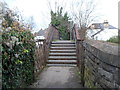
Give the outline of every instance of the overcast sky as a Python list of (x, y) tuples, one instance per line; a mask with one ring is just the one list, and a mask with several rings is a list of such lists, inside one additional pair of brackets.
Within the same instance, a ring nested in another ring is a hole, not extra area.
[[(48, 1), (50, 1), (51, 5), (51, 7), (53, 10), (55, 6), (54, 5), (55, 1), (60, 2), (57, 4), (62, 5), (66, 8), (64, 9), (69, 12), (70, 8), (70, 4), (74, 1), (76, 0), (4, 0), (8, 5), (10, 9), (11, 8), (13, 10), (17, 8), (18, 8), (20, 12), (21, 12), (23, 16), (27, 18), (31, 16), (33, 16), (34, 19), (37, 26), (36, 27), (36, 31), (40, 30), (41, 28), (43, 29), (47, 28), (49, 23), (50, 23), (50, 17), (49, 10), (50, 8), (48, 4)], [(116, 27), (118, 27), (118, 3), (120, 0), (93, 0), (95, 1), (97, 6), (96, 9), (98, 16), (100, 15), (101, 16), (99, 20), (96, 22), (103, 22), (104, 20), (108, 20), (110, 24)]]

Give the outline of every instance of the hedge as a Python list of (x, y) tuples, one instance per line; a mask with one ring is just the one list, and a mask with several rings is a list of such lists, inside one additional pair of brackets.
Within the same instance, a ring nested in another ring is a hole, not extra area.
[(35, 45), (34, 38), (32, 34), (29, 29), (29, 27), (26, 27), (17, 20), (14, 14), (14, 13), (11, 12), (11, 10), (7, 10), (7, 14), (6, 12), (3, 16), (2, 27), (1, 35), (2, 33), (2, 87), (3, 89), (8, 88), (20, 88), (25, 87), (34, 81), (34, 63)]

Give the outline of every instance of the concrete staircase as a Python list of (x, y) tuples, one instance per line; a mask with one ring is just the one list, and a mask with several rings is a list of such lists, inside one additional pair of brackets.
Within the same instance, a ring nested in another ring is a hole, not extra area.
[(75, 42), (73, 41), (63, 40), (65, 41), (61, 40), (63, 41), (59, 40), (61, 41), (54, 41), (52, 42), (50, 50), (49, 55), (47, 62), (47, 66), (77, 66), (77, 60), (76, 51)]

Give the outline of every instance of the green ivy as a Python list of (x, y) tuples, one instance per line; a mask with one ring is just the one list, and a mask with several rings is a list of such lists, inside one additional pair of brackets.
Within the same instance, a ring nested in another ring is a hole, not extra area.
[[(3, 78), (2, 76), (3, 84), (3, 88), (13, 88), (22, 87), (22, 82), (26, 83), (24, 84), (29, 84), (33, 81), (34, 77), (33, 75), (34, 70), (33, 66), (34, 68), (34, 58), (35, 46), (35, 42), (30, 39), (33, 39), (33, 37), (31, 33), (27, 31), (21, 32), (11, 31), (13, 32), (3, 32), (2, 37), (3, 41), (2, 39), (2, 48), (3, 46), (2, 55), (2, 68), (3, 66), (2, 70)], [(8, 41), (9, 41), (11, 36), (11, 35), (17, 37), (18, 37), (20, 43), (21, 42), (23, 43), (18, 45), (16, 41), (14, 45), (11, 49), (8, 45), (5, 44), (9, 42), (5, 42)]]
[[(2, 39), (2, 45), (0, 46), (2, 53), (2, 87), (3, 89), (10, 88), (23, 88), (27, 86), (28, 85), (33, 82), (34, 78), (34, 60), (35, 48), (35, 44), (34, 37), (28, 28), (25, 29), (27, 30), (20, 30), (24, 27), (16, 26), (17, 29), (18, 27), (17, 31), (15, 28), (12, 27), (15, 27), (15, 26), (13, 26), (13, 22), (14, 22), (18, 22), (13, 19), (13, 21), (12, 20), (13, 16), (11, 19), (11, 17), (6, 15), (4, 18), (5, 18), (5, 21), (3, 22), (8, 22), (2, 26), (3, 28), (2, 35), (1, 33)], [(9, 30), (5, 30), (9, 27), (12, 29)]]
[(92, 72), (90, 68), (86, 67), (85, 68), (84, 77), (85, 83), (85, 87), (90, 88), (97, 88), (96, 84), (95, 86), (92, 79)]
[(108, 41), (107, 39), (107, 42), (117, 43), (120, 43), (119, 40), (120, 40), (120, 36), (115, 36), (111, 37)]

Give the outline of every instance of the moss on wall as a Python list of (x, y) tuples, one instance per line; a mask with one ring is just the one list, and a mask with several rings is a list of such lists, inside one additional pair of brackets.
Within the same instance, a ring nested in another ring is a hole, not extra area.
[(92, 70), (90, 68), (86, 67), (85, 68), (84, 77), (85, 83), (85, 87), (90, 88), (96, 88), (98, 87), (94, 85), (92, 78)]

